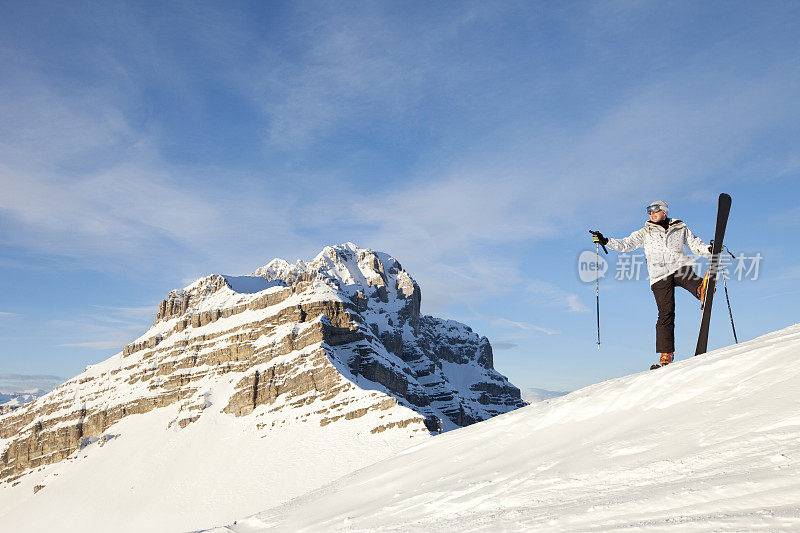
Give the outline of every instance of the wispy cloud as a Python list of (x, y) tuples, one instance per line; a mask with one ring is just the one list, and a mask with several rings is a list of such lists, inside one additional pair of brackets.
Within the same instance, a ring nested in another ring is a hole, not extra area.
[(492, 319), (492, 323), (498, 326), (517, 328), (526, 331), (535, 331), (544, 333), (548, 335), (553, 335), (560, 334), (559, 331), (519, 321), (515, 321), (500, 317)]
[(100, 350), (121, 350), (125, 345), (141, 335), (150, 327), (156, 310), (154, 306), (130, 307), (119, 307), (94, 305), (98, 312), (85, 313), (69, 319), (58, 319), (49, 321), (48, 326), (61, 338), (68, 341), (57, 344), (63, 347), (76, 347)]
[(784, 269), (784, 270), (775, 277), (776, 280), (784, 281), (789, 280), (793, 280), (800, 279), (800, 265), (795, 265)]
[(152, 320), (155, 313), (154, 306), (125, 307), (98, 305), (94, 305), (93, 307), (103, 310), (105, 316), (109, 317), (111, 321), (113, 316), (120, 317), (119, 319), (148, 320)]
[(66, 343), (59, 344), (58, 346), (67, 347), (79, 347), (95, 349), (106, 350), (112, 349), (116, 350), (121, 348), (125, 344), (114, 341), (92, 341), (90, 342)]
[(794, 205), (779, 210), (766, 216), (766, 222), (773, 226), (794, 229), (800, 226), (800, 220), (798, 220), (797, 213), (800, 212), (800, 205)]
[(563, 290), (551, 283), (542, 281), (535, 281), (530, 283), (526, 286), (526, 290), (537, 304), (548, 306), (563, 307), (572, 312), (584, 313), (589, 311), (588, 307), (582, 303), (578, 295)]
[[(268, 149), (279, 149), (287, 155), (341, 135), (343, 129), (363, 126), (378, 127), (382, 134), (392, 136), (390, 124), (404, 124), (410, 115), (415, 116), (424, 102), (437, 97), (458, 78), (458, 61), (445, 60), (461, 30), (479, 18), (474, 6), (463, 4), (457, 12), (448, 9), (446, 15), (432, 19), (421, 14), (404, 13), (401, 17), (414, 19), (400, 25), (394, 23), (398, 15), (385, 4), (350, 6), (343, 4), (317, 3), (313, 9), (299, 8), (293, 14), (301, 31), (285, 35), (286, 44), (278, 47), (270, 43), (258, 46), (259, 56), (253, 67), (236, 73), (227, 80), (254, 101), (268, 119), (265, 140)], [(497, 10), (482, 7), (484, 13)]]
[(50, 390), (65, 381), (62, 377), (52, 375), (32, 374), (22, 374), (2, 373), (0, 376), (0, 392), (9, 393), (15, 393), (37, 389)]
[[(176, 87), (173, 80), (197, 80), (195, 76), (175, 76), (187, 66), (168, 60), (169, 55), (155, 52), (159, 38), (131, 12), (128, 18), (101, 21), (104, 12), (100, 11), (76, 22), (79, 26), (92, 21), (109, 33), (108, 45), (78, 50), (85, 78), (76, 83), (96, 80), (91, 92), (74, 90), (75, 80), (66, 77), (67, 68), (53, 71), (40, 58), (14, 46), (0, 48), (0, 61), (6, 74), (0, 83), (4, 96), (0, 103), (0, 113), (5, 118), (0, 126), (0, 183), (4, 193), (0, 199), (0, 218), (6, 230), (0, 237), (0, 245), (17, 247), (83, 267), (106, 269), (138, 262), (141, 269), (180, 269), (197, 260), (223, 268), (230, 257), (242, 257), (241, 266), (258, 266), (269, 249), (289, 250), (288, 242), (303, 243), (304, 239), (296, 234), (286, 207), (293, 203), (294, 193), (285, 194), (256, 177), (216, 166), (175, 164), (164, 157), (163, 121), (142, 112), (142, 91), (168, 87), (185, 104), (198, 92), (186, 87)], [(231, 236), (254, 224), (268, 225), (273, 232), (249, 232), (247, 247)], [(220, 12), (215, 19), (227, 23), (232, 17)], [(131, 25), (111, 31), (122, 19)], [(235, 28), (228, 26), (228, 48)], [(128, 48), (137, 52), (134, 56), (124, 55)], [(185, 20), (203, 24), (195, 16)], [(210, 30), (221, 43), (223, 37)], [(149, 261), (134, 261), (147, 255)], [(74, 13), (64, 13), (70, 21)], [(222, 181), (234, 186), (221, 187)]]

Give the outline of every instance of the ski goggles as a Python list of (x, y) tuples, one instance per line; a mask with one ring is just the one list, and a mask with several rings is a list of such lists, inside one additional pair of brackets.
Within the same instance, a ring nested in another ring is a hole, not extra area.
[(654, 205), (647, 206), (646, 211), (648, 214), (655, 213), (662, 211), (662, 206), (661, 206), (657, 204), (652, 204)]

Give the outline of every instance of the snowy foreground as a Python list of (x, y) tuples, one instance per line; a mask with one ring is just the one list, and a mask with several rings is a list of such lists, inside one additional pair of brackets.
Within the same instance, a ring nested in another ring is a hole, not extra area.
[(639, 530), (709, 531), (800, 530), (800, 324), (768, 335), (663, 368), (605, 382), (436, 437), (288, 503), (213, 531), (242, 533), (266, 530), (294, 531), (345, 530), (419, 531), (512, 530), (586, 531)]

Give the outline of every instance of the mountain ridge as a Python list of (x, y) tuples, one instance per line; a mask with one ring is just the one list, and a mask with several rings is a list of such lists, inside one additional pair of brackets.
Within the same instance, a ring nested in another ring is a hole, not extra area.
[[(348, 434), (364, 440), (360, 457), (350, 453), (344, 464), (295, 487), (300, 492), (396, 449), (439, 432), (461, 427), (523, 406), (519, 390), (493, 369), (491, 343), (464, 324), (420, 314), (421, 293), (418, 285), (392, 256), (347, 244), (327, 247), (311, 261), (285, 268), (288, 263), (274, 260), (260, 269), (262, 276), (209, 275), (170, 293), (158, 304), (152, 328), (107, 360), (87, 367), (85, 371), (34, 402), (0, 415), (0, 502), (6, 489), (24, 505), (54, 503), (58, 486), (81, 485), (78, 473), (52, 480), (55, 474), (81, 471), (80, 461), (90, 464), (119, 453), (141, 435), (117, 428), (140, 427), (139, 416), (152, 421), (149, 431), (156, 438), (191, 446), (189, 436), (216, 427), (247, 425), (243, 435), (250, 442), (317, 428), (334, 442)], [(234, 509), (221, 507), (210, 496), (191, 523), (218, 511), (220, 520)], [(307, 463), (324, 467), (324, 450), (308, 449)], [(269, 498), (280, 501), (292, 494), (273, 493)], [(14, 487), (18, 485), (34, 494), (31, 500)], [(155, 460), (145, 457), (143, 467)]]

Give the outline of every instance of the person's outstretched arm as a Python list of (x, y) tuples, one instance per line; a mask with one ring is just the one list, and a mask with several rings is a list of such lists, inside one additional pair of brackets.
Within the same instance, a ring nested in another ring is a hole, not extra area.
[(637, 249), (643, 246), (644, 240), (644, 228), (634, 231), (634, 232), (627, 237), (622, 239), (608, 238), (607, 247), (618, 252), (629, 252)]

